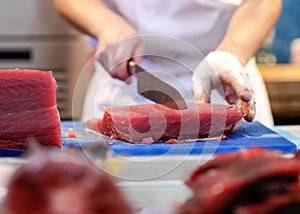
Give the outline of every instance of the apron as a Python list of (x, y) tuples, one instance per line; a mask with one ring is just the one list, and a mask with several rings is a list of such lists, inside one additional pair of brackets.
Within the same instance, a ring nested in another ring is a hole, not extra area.
[[(194, 102), (193, 97), (193, 90), (191, 78), (194, 69), (209, 52), (215, 50), (223, 38), (232, 15), (242, 0), (187, 0), (183, 1), (173, 0), (106, 0), (107, 5), (113, 10), (128, 20), (133, 26), (138, 31), (139, 35), (145, 35), (146, 46), (145, 53), (151, 57), (143, 57), (142, 66), (159, 76), (178, 89), (185, 98), (187, 102)], [(132, 78), (132, 84), (128, 85), (121, 81), (111, 78), (102, 66), (97, 62), (95, 62), (95, 72), (87, 93), (84, 104), (82, 119), (84, 120), (101, 117), (105, 106), (131, 105), (152, 102), (137, 94), (136, 80)], [(221, 99), (219, 103), (225, 103)]]

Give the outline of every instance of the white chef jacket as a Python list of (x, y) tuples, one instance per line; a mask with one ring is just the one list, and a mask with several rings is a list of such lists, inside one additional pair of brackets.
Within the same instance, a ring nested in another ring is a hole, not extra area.
[[(150, 59), (145, 58), (142, 63), (144, 67), (151, 70), (159, 76), (164, 78), (170, 84), (176, 87), (186, 99), (187, 102), (193, 102), (193, 89), (191, 80), (192, 70), (209, 52), (214, 50), (218, 46), (225, 34), (230, 20), (233, 13), (242, 0), (183, 0), (185, 1), (172, 0), (106, 0), (107, 5), (113, 10), (122, 16), (126, 18), (141, 35), (159, 35), (163, 36), (162, 42), (152, 49), (159, 51), (153, 53), (165, 56), (181, 63), (190, 65), (190, 69), (184, 71), (173, 63), (169, 63), (168, 60), (162, 60), (158, 57)], [(131, 85), (127, 85), (122, 81), (111, 78), (99, 63), (95, 62), (96, 71), (90, 85), (85, 100), (82, 119), (86, 120), (96, 117), (98, 118), (102, 116), (104, 106), (117, 105), (128, 105), (151, 102), (136, 93), (136, 82), (134, 78)], [(255, 70), (257, 79), (258, 77), (262, 85), (257, 93), (256, 100), (260, 94), (264, 98), (261, 100), (257, 100), (258, 105), (263, 101), (263, 117), (260, 121), (270, 126), (273, 122), (266, 91), (262, 80)], [(198, 54), (199, 57), (194, 57)]]

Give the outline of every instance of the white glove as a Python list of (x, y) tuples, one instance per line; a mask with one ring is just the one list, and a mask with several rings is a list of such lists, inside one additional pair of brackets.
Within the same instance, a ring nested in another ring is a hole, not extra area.
[(228, 52), (224, 51), (215, 51), (208, 54), (202, 62), (197, 67), (193, 74), (193, 79), (194, 95), (197, 102), (201, 103), (210, 101), (210, 93), (212, 89), (216, 89), (226, 100), (230, 104), (234, 104), (240, 109), (246, 121), (253, 121), (255, 114), (255, 107), (254, 94), (251, 86), (246, 72), (244, 68), (240, 63), (236, 56)]

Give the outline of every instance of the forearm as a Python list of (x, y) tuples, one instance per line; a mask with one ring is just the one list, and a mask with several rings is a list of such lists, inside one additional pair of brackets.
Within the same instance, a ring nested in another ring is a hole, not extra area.
[(98, 38), (102, 31), (106, 29), (110, 23), (110, 19), (122, 19), (118, 15), (113, 12), (100, 0), (54, 0), (55, 7), (57, 11), (76, 27), (81, 31), (94, 37)]
[(247, 0), (237, 9), (232, 18), (230, 23), (226, 34), (223, 40), (220, 44), (217, 49), (227, 51), (237, 56), (242, 65), (246, 65), (249, 59), (255, 55), (262, 45), (269, 33), (273, 28), (280, 14), (281, 10), (281, 0)]

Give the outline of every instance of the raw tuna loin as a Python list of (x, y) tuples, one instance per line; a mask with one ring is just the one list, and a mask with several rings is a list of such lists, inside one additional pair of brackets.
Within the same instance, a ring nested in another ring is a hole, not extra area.
[(32, 139), (45, 146), (54, 146), (61, 147), (60, 120), (56, 104), (56, 90), (57, 86), (51, 71), (45, 72), (37, 70), (17, 70), (0, 70), (0, 97), (1, 101), (0, 110), (0, 148), (23, 149), (27, 147), (27, 143)]
[(14, 174), (8, 186), (8, 193), (6, 197), (5, 203), (8, 213), (13, 214), (93, 214), (130, 214), (134, 213), (122, 193), (107, 174), (95, 166), (86, 158), (82, 152), (74, 150), (62, 153), (58, 152), (40, 151), (31, 155), (27, 160)]
[(167, 141), (171, 139), (185, 140), (219, 136), (232, 129), (234, 125), (242, 119), (242, 115), (235, 106), (231, 105), (205, 104), (200, 104), (190, 103), (187, 110), (174, 110), (159, 104), (149, 104), (129, 106), (113, 107), (108, 107), (106, 108), (102, 119), (95, 119), (87, 122), (87, 127), (97, 131), (104, 135), (120, 140), (131, 142), (140, 142), (144, 139), (152, 138), (152, 141)]
[(179, 214), (211, 214), (236, 213), (259, 214), (271, 214), (300, 213), (300, 189), (299, 185), (300, 167), (300, 153), (288, 158), (276, 151), (270, 151), (257, 148), (249, 150), (243, 150), (236, 153), (219, 155), (214, 159), (200, 166), (190, 177), (186, 182), (193, 192), (193, 196), (177, 209)]

